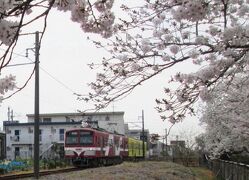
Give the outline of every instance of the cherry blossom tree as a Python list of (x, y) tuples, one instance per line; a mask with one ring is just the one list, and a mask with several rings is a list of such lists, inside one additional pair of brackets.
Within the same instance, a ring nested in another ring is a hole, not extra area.
[(249, 86), (249, 81), (248, 70), (247, 74), (240, 77), (236, 77), (231, 81), (225, 81), (216, 86), (216, 88), (210, 93), (212, 98), (208, 101), (202, 110), (201, 122), (206, 125), (206, 132), (202, 136), (205, 143), (205, 149), (214, 157), (218, 157), (223, 154), (229, 154), (246, 152), (249, 153), (249, 94), (248, 90)]
[[(163, 120), (168, 120), (174, 124), (183, 120), (187, 113), (194, 113), (194, 104), (200, 99), (206, 102), (210, 97), (209, 92), (219, 83), (227, 79), (232, 79), (236, 73), (244, 72), (248, 65), (249, 31), (248, 19), (249, 7), (249, 0), (147, 0), (134, 7), (122, 5), (122, 9), (126, 14), (117, 26), (118, 32), (111, 38), (107, 41), (99, 40), (93, 40), (97, 47), (103, 48), (109, 52), (111, 56), (103, 58), (101, 66), (102, 68), (97, 75), (96, 81), (89, 84), (93, 90), (86, 96), (81, 96), (78, 98), (88, 101), (94, 101), (97, 109), (105, 107), (113, 101), (122, 99), (146, 81), (174, 67), (178, 64), (188, 63), (196, 66), (198, 70), (190, 73), (179, 72), (172, 76), (171, 82), (176, 82), (180, 86), (176, 89), (173, 89), (165, 83), (162, 87), (165, 92), (165, 96), (156, 99), (157, 109)], [(94, 62), (90, 67), (95, 68)]]
[[(13, 52), (17, 44), (18, 40), (21, 35), (26, 35), (35, 33), (29, 30), (33, 28), (31, 28), (35, 22), (42, 22), (43, 26), (38, 30), (36, 26), (36, 31), (39, 31), (41, 33), (40, 44), (43, 36), (46, 29), (48, 15), (52, 8), (56, 8), (57, 10), (67, 12), (65, 11), (71, 12), (71, 20), (75, 22), (80, 24), (83, 32), (88, 32), (95, 33), (99, 34), (104, 37), (110, 37), (115, 30), (116, 27), (113, 25), (115, 17), (111, 10), (114, 0), (45, 0), (0, 0), (0, 48), (5, 50), (0, 55), (0, 73), (3, 72), (4, 68), (8, 66), (12, 59)], [(0, 77), (0, 102), (4, 99), (13, 96), (11, 95), (3, 97), (10, 90), (17, 90), (12, 94), (14, 94), (24, 88), (30, 79), (33, 73), (27, 80), (22, 87), (17, 87), (15, 81), (15, 76), (11, 75), (4, 77)]]

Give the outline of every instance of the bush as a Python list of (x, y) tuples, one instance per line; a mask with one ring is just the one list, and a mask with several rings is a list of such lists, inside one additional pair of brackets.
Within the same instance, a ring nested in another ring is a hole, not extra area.
[(2, 175), (6, 173), (7, 172), (6, 169), (2, 168), (0, 168), (0, 175)]
[(56, 168), (56, 162), (53, 160), (49, 160), (48, 163), (48, 169), (52, 169)]

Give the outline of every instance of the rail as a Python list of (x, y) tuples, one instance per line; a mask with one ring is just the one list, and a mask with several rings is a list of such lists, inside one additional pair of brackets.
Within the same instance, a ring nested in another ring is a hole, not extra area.
[[(54, 174), (63, 173), (67, 172), (76, 171), (82, 170), (82, 168), (81, 168), (69, 167), (71, 168), (66, 168), (53, 170), (41, 171), (39, 172), (39, 176), (42, 176)], [(18, 179), (32, 177), (34, 176), (34, 173), (32, 172), (30, 172), (28, 173), (14, 174), (0, 175), (0, 179), (3, 180), (9, 180)]]

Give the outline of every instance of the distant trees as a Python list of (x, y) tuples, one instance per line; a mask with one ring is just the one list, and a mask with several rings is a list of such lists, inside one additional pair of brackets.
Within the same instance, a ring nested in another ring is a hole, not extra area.
[[(206, 132), (200, 136), (204, 143), (204, 148), (211, 156), (216, 157), (220, 157), (225, 154), (230, 155), (232, 154), (249, 153), (249, 90), (248, 92), (249, 84), (249, 78), (248, 74), (241, 74), (233, 77), (233, 79), (229, 81), (227, 80), (217, 85), (217, 87), (210, 92), (211, 98), (206, 104), (202, 110), (201, 122), (206, 126)], [(200, 144), (203, 148), (203, 142), (199, 138)]]

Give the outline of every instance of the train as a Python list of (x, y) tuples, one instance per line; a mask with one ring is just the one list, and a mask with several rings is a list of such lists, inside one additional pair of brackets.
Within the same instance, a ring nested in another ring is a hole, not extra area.
[(132, 138), (119, 134), (109, 132), (103, 129), (92, 128), (88, 127), (78, 128), (65, 131), (64, 146), (65, 158), (70, 159), (75, 167), (95, 166), (103, 166), (116, 164), (121, 163), (125, 160), (136, 160), (144, 158), (145, 153), (147, 148), (146, 142)]

